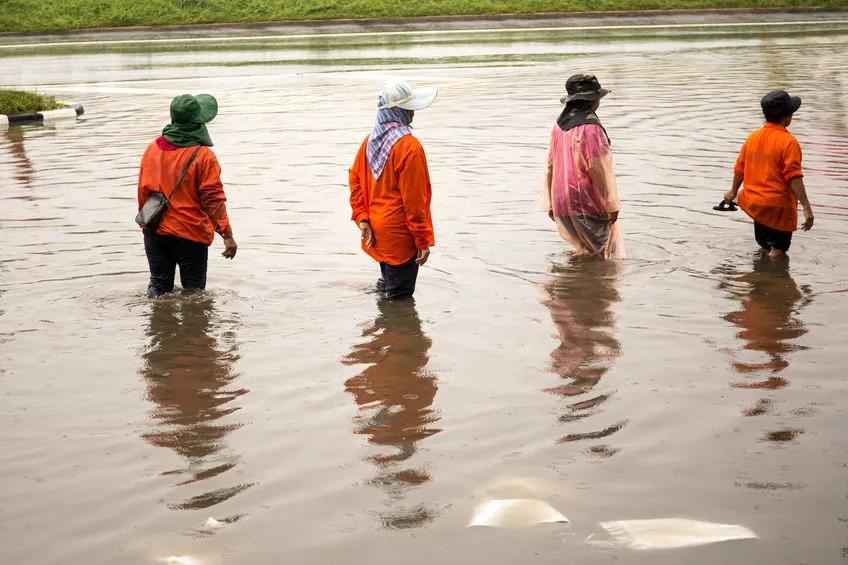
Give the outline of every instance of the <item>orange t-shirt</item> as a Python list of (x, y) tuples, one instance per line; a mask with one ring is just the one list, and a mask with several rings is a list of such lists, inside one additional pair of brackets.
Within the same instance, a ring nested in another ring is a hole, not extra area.
[(789, 185), (790, 180), (803, 175), (801, 164), (802, 158), (801, 148), (795, 137), (779, 124), (766, 123), (763, 127), (751, 133), (742, 147), (734, 168), (735, 175), (743, 177), (743, 187), (738, 197), (738, 204), (755, 221), (773, 229), (789, 232), (797, 230), (797, 210), (798, 202)]
[(160, 137), (149, 144), (142, 158), (138, 183), (138, 204), (139, 210), (151, 192), (161, 192), (167, 196), (173, 191), (169, 207), (164, 214), (156, 230), (158, 235), (170, 235), (210, 245), (213, 241), (215, 232), (230, 236), (231, 230), (225, 204), (226, 198), (220, 177), (221, 168), (213, 151), (207, 147), (202, 147), (178, 188), (173, 189), (185, 164), (197, 147), (176, 147)]
[(377, 261), (395, 265), (405, 264), (416, 254), (417, 250), (433, 246), (435, 242), (430, 206), (432, 194), (426, 158), (420, 142), (413, 135), (405, 135), (394, 144), (380, 178), (375, 181), (368, 163), (366, 151), (368, 139), (363, 142), (349, 172), (350, 198), (353, 219), (356, 223), (366, 220), (370, 222), (374, 235), (374, 245), (370, 248), (362, 247), (364, 251)]

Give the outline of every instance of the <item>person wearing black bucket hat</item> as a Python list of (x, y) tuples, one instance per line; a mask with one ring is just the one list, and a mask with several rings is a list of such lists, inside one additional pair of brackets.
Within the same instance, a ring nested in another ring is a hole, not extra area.
[(724, 201), (730, 203), (738, 197), (738, 204), (754, 221), (755, 240), (771, 258), (783, 257), (791, 245), (793, 233), (798, 229), (798, 202), (803, 206), (804, 221), (800, 229), (807, 231), (813, 227), (814, 217), (803, 179), (801, 146), (798, 141), (787, 129), (802, 103), (801, 99), (781, 89), (767, 93), (761, 100), (761, 108), (766, 121), (763, 127), (751, 133), (742, 147), (734, 167), (734, 179), (731, 189), (725, 194)]
[[(184, 94), (173, 99), (170, 106), (171, 122), (162, 130), (162, 135), (149, 144), (142, 158), (137, 189), (139, 216), (135, 219), (143, 229), (145, 250), (150, 270), (148, 296), (153, 297), (172, 291), (177, 265), (180, 271), (180, 281), (184, 291), (191, 292), (202, 290), (206, 287), (208, 248), (212, 243), (216, 232), (224, 239), (223, 257), (234, 258), (237, 249), (225, 204), (226, 198), (220, 176), (221, 168), (214, 153), (210, 148), (213, 144), (206, 124), (214, 119), (218, 111), (217, 99), (207, 94)], [(164, 211), (151, 220), (144, 215), (150, 202), (165, 201)]]
[(593, 74), (574, 74), (566, 82), (566, 95), (559, 100), (565, 106), (552, 129), (548, 154), (546, 179), (543, 188), (543, 199), (549, 216), (556, 224), (561, 236), (572, 244), (576, 255), (596, 256), (608, 259), (624, 257), (623, 241), (617, 223), (620, 205), (617, 185), (614, 177), (609, 137), (596, 113), (601, 99), (611, 92), (603, 88)]
[(568, 78), (566, 82), (566, 95), (560, 99), (561, 103), (566, 105), (570, 102), (577, 100), (596, 101), (606, 96), (610, 91), (602, 88), (596, 76), (591, 74), (575, 74)]

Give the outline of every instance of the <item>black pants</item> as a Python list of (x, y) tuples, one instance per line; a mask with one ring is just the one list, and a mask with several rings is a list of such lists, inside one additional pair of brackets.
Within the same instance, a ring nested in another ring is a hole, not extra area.
[(398, 299), (410, 297), (414, 294), (417, 277), (420, 266), (416, 263), (417, 253), (410, 260), (403, 264), (395, 266), (380, 262), (381, 276), (377, 283), (377, 290), (384, 297), (388, 299)]
[(772, 248), (787, 252), (791, 245), (792, 236), (792, 232), (786, 232), (774, 229), (755, 222), (754, 224), (755, 238), (758, 244), (766, 251), (771, 251)]
[(172, 236), (162, 236), (144, 229), (144, 243), (150, 271), (150, 281), (148, 289), (148, 296), (153, 297), (172, 291), (174, 286), (175, 272), (178, 265), (180, 270), (180, 281), (184, 291), (193, 292), (205, 289), (206, 283), (208, 256), (208, 248), (206, 244)]

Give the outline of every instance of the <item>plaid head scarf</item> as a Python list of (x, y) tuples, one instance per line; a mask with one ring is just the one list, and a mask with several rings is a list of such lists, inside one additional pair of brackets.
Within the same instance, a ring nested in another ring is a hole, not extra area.
[[(410, 124), (412, 120), (413, 113), (411, 111), (396, 107), (378, 110), (375, 124), (369, 137), (366, 153), (369, 165), (375, 180), (380, 178), (392, 148), (396, 142), (404, 136), (412, 133)], [(385, 102), (382, 97), (378, 100), (381, 107)]]

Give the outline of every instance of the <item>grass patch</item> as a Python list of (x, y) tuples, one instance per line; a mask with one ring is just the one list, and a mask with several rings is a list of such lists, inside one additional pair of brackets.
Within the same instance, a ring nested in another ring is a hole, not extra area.
[(55, 97), (42, 95), (35, 92), (30, 92), (0, 89), (0, 114), (10, 115), (45, 111), (50, 110), (54, 110), (65, 106), (56, 101)]
[(579, 11), (597, 12), (621, 10), (729, 8), (845, 8), (845, 0), (419, 0), (411, 2), (407, 0), (239, 0), (52, 0), (0, 0), (0, 32), (27, 32), (72, 30), (85, 28), (216, 23), (238, 23), (272, 21), (378, 18), (404, 18), (420, 16), (481, 15), (572, 12)]

